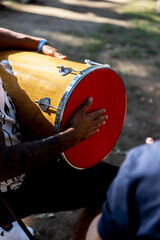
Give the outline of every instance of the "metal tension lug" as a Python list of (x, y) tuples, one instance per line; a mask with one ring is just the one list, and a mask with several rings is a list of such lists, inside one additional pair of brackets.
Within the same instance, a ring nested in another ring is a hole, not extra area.
[(87, 65), (91, 65), (104, 66), (110, 68), (110, 65), (108, 64), (103, 64), (91, 61), (92, 60), (85, 59), (84, 61)]
[(57, 68), (59, 68), (59, 74), (62, 76), (64, 76), (70, 73), (73, 74), (83, 74), (83, 71), (75, 70), (71, 68), (66, 67), (66, 68), (62, 65), (57, 65)]
[(57, 68), (59, 68), (59, 74), (62, 76), (64, 76), (70, 73), (71, 73), (72, 69), (70, 68), (66, 68), (62, 65), (57, 65)]
[(35, 100), (35, 101), (39, 106), (42, 111), (46, 112), (47, 111), (49, 107), (54, 108), (56, 110), (62, 110), (59, 108), (55, 107), (51, 105), (50, 104), (50, 98), (46, 97), (43, 97), (45, 98), (41, 98), (40, 100)]

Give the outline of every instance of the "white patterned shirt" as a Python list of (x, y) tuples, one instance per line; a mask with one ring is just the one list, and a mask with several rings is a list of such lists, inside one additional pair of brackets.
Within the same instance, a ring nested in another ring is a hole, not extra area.
[[(21, 135), (19, 130), (19, 126), (16, 119), (16, 112), (15, 107), (12, 101), (5, 90), (2, 81), (1, 77), (0, 80), (0, 122), (2, 129), (4, 133), (6, 145), (9, 146), (13, 146), (13, 145), (21, 143)], [(20, 187), (22, 184), (24, 180), (25, 174), (20, 175), (22, 176), (18, 176), (11, 179), (9, 179), (0, 183), (0, 191), (4, 192), (8, 191), (8, 189), (14, 190)]]

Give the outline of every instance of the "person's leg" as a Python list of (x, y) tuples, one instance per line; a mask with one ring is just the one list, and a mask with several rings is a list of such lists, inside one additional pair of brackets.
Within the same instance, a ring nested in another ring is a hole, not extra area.
[[(104, 164), (99, 164), (97, 172), (95, 176), (100, 178), (99, 180), (96, 180), (100, 183), (99, 188), (101, 189), (100, 193), (95, 187), (95, 193), (99, 195), (99, 199), (101, 200), (94, 204), (90, 202), (90, 204), (82, 210), (79, 216), (74, 229), (71, 236), (69, 240), (80, 240), (85, 239), (86, 233), (90, 224), (95, 217), (96, 216), (101, 212), (103, 201), (103, 196), (105, 191), (105, 194), (110, 184), (116, 175), (119, 168), (110, 165)], [(94, 197), (93, 199), (90, 201), (94, 201)], [(102, 189), (101, 187), (102, 184)], [(100, 176), (101, 173), (101, 177)]]
[[(21, 240), (25, 240), (34, 239), (33, 234), (34, 236), (34, 232), (32, 228), (28, 227), (26, 227), (22, 220), (17, 218), (17, 217), (15, 214), (14, 222), (11, 222), (0, 227), (0, 240), (17, 240), (17, 239)], [(6, 201), (7, 200), (4, 200), (3, 194), (4, 193), (0, 192), (0, 203), (4, 210), (5, 211), (11, 215), (14, 216), (14, 211), (10, 207)], [(2, 216), (4, 216), (3, 213)], [(19, 222), (16, 222), (17, 221)]]
[[(25, 182), (22, 187), (14, 191), (9, 192), (4, 194), (4, 196), (9, 205), (14, 211), (18, 218), (22, 218), (26, 217), (32, 214), (48, 212), (65, 211), (84, 208), (88, 206), (88, 211), (84, 210), (79, 219), (76, 227), (71, 239), (75, 239), (78, 234), (86, 231), (86, 227), (89, 223), (94, 215), (105, 199), (106, 191), (117, 172), (118, 168), (112, 166), (104, 163), (99, 164), (92, 168), (84, 170), (78, 170), (74, 169), (70, 166), (63, 160), (57, 161), (53, 160), (41, 168), (34, 171), (28, 174)], [(15, 220), (13, 218), (0, 202), (0, 210), (1, 214), (0, 221), (0, 226), (7, 224)], [(85, 218), (86, 224), (83, 223)], [(79, 220), (83, 217), (83, 221)]]
[(83, 209), (82, 210), (75, 225), (74, 229), (71, 236), (69, 240), (84, 240), (89, 226), (92, 221), (97, 214), (98, 216), (98, 212), (99, 214), (101, 210), (101, 207), (96, 209), (92, 209), (92, 210), (87, 207)]

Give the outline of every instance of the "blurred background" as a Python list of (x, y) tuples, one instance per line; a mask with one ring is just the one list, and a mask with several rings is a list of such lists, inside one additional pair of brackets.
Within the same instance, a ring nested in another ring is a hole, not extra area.
[[(97, 62), (103, 63), (107, 63), (120, 74), (125, 84), (127, 97), (127, 112), (126, 117), (122, 131), (116, 144), (109, 155), (105, 160), (113, 164), (120, 165), (129, 149), (140, 144), (144, 144), (147, 137), (151, 137), (155, 140), (159, 139), (160, 129), (160, 6), (159, 1), (153, 0), (54, 0), (17, 0), (13, 1), (1, 1), (0, 12), (0, 27), (4, 27), (16, 31), (44, 38), (46, 39), (61, 52), (66, 55), (69, 60), (83, 63), (85, 59), (90, 59)], [(38, 238), (42, 239), (67, 240), (72, 230), (79, 211), (74, 212), (42, 214), (34, 216), (24, 219), (25, 223), (33, 227), (36, 232)]]

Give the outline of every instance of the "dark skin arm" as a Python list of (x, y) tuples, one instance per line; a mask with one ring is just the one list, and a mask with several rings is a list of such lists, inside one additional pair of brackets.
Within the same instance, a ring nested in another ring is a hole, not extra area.
[[(0, 49), (15, 49), (32, 51), (36, 51), (38, 45), (41, 38), (36, 37), (27, 35), (20, 33), (15, 32), (7, 29), (1, 28), (0, 29)], [(46, 42), (42, 49), (41, 53), (45, 54), (46, 55), (54, 57), (59, 58), (65, 59), (66, 57), (57, 51), (57, 49), (53, 47), (47, 42)]]
[(88, 98), (75, 112), (72, 116), (69, 122), (69, 128), (66, 130), (52, 137), (48, 138), (38, 141), (29, 142), (15, 145), (11, 147), (6, 146), (4, 137), (2, 129), (0, 131), (0, 154), (1, 158), (0, 163), (0, 181), (3, 181), (15, 176), (17, 176), (30, 170), (33, 168), (36, 168), (53, 158), (58, 154), (74, 146), (81, 141), (88, 138), (90, 135), (94, 134), (99, 131), (99, 127), (105, 123), (106, 115), (103, 115), (105, 111), (104, 109), (97, 110), (91, 113), (87, 113), (87, 109), (88, 110), (92, 102), (92, 98)]

